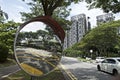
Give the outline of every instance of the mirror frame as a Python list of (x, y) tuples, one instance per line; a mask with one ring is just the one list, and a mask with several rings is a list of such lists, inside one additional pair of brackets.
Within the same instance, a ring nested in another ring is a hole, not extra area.
[[(28, 21), (20, 25), (17, 30), (15, 37), (14, 44), (14, 54), (16, 61), (20, 68), (24, 71), (25, 70), (21, 68), (23, 67), (21, 67), (17, 58), (16, 51), (16, 41), (19, 33), (21, 29), (27, 25), (28, 24), (32, 22), (37, 22), (35, 21), (42, 22), (48, 25), (52, 28), (54, 33), (56, 34), (54, 35), (57, 35), (61, 42), (61, 46), (63, 46), (65, 35), (65, 33), (63, 29), (57, 22), (58, 21), (56, 21), (52, 18), (49, 16), (37, 16), (39, 17), (35, 17)], [(26, 73), (32, 76), (36, 76), (34, 75), (32, 75), (30, 74), (25, 71)], [(48, 74), (43, 74), (45, 75), (40, 75), (43, 76)], [(48, 71), (48, 73), (49, 73), (49, 72)], [(38, 77), (38, 76), (37, 75), (37, 77)]]
[(49, 16), (37, 16), (39, 17), (35, 17), (28, 21), (22, 24), (19, 29), (20, 30), (26, 25), (32, 22), (33, 22), (37, 21), (42, 22), (48, 25), (52, 28), (55, 33), (59, 38), (61, 41), (61, 43), (64, 43), (65, 33), (63, 29), (58, 23), (58, 22), (54, 20), (54, 19)]

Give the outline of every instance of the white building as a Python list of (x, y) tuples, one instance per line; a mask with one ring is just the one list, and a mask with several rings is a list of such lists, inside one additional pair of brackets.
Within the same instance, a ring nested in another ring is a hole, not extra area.
[(88, 29), (87, 25), (89, 24), (87, 24), (88, 22), (86, 18), (86, 15), (84, 14), (81, 14), (71, 17), (72, 25), (70, 26), (70, 30), (66, 32), (66, 35), (64, 45), (64, 49), (65, 49), (80, 41), (88, 30), (90, 29), (90, 24)]
[(114, 20), (115, 18), (112, 13), (108, 13), (106, 14), (97, 16), (96, 19), (97, 17), (97, 25), (98, 25), (109, 22)]

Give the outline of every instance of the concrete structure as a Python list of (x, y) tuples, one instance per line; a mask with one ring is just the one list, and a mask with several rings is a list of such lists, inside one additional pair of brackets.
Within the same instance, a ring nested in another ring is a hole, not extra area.
[(71, 17), (72, 25), (70, 26), (70, 30), (68, 31), (66, 31), (66, 35), (64, 45), (64, 49), (65, 49), (80, 41), (83, 37), (87, 31), (91, 29), (90, 26), (90, 22), (86, 19), (86, 15), (84, 14), (81, 14)]
[(101, 25), (101, 24), (109, 22), (114, 20), (115, 18), (112, 13), (108, 13), (106, 14), (97, 16), (96, 18), (97, 20), (97, 25)]

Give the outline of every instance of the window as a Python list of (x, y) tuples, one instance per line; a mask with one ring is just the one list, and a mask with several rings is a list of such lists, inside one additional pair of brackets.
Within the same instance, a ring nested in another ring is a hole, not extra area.
[(116, 59), (119, 61), (120, 63), (120, 59)]
[(103, 60), (102, 63), (107, 63), (107, 60)]
[(115, 64), (117, 62), (113, 59), (107, 59), (107, 62), (111, 64)]

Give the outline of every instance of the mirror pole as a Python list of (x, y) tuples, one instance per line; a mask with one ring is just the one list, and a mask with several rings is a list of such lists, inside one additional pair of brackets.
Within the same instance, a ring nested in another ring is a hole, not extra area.
[(29, 80), (40, 80), (40, 77), (31, 76), (31, 79)]

